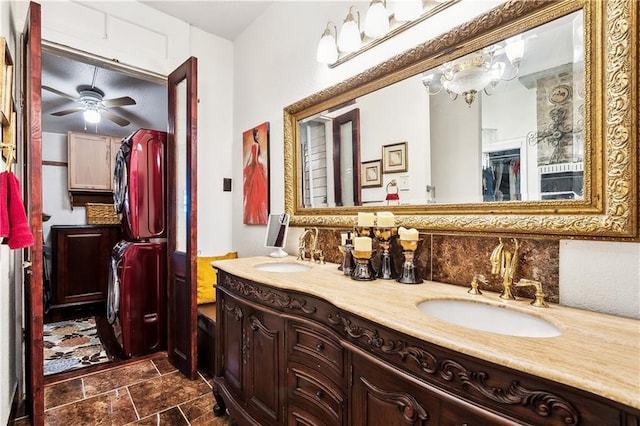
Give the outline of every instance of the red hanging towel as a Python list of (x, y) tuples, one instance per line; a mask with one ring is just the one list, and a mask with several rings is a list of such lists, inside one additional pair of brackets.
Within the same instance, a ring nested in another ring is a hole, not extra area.
[(29, 226), (20, 190), (20, 185), (15, 175), (11, 172), (4, 172), (8, 174), (6, 176), (8, 199), (8, 210), (10, 229), (8, 240), (8, 244), (11, 249), (17, 249), (27, 247), (34, 245), (34, 238)]
[(4, 238), (9, 236), (10, 232), (9, 212), (8, 199), (8, 194), (7, 190), (8, 186), (7, 177), (8, 173), (3, 171), (0, 175), (0, 238)]

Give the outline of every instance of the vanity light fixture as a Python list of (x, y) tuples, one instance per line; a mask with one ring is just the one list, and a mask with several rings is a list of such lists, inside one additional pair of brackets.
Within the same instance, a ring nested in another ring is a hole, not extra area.
[[(336, 42), (335, 34), (337, 34), (337, 27), (333, 22), (329, 22), (321, 38), (318, 46), (316, 58), (318, 62), (328, 64), (334, 63), (338, 58), (338, 52)], [(330, 26), (333, 26), (333, 34), (331, 31)]]
[[(362, 45), (362, 37), (360, 31), (360, 13), (355, 6), (351, 6), (338, 35), (338, 48), (341, 52), (348, 53), (356, 51), (360, 49)], [(351, 12), (353, 8), (356, 11), (357, 21)]]
[[(335, 24), (329, 22), (319, 42), (316, 57), (318, 62), (326, 64), (332, 68), (364, 52), (409, 28), (418, 24), (462, 0), (433, 0), (429, 1), (417, 0), (396, 0), (387, 9), (387, 0), (371, 0), (364, 23), (360, 20), (360, 14), (356, 6), (351, 6), (342, 26), (338, 32)], [(362, 23), (364, 28), (364, 32), (359, 31)], [(334, 33), (331, 32), (330, 26), (334, 26)]]
[[(487, 88), (495, 88), (500, 81), (510, 81), (517, 77), (520, 64), (524, 55), (524, 40), (518, 35), (507, 40), (505, 46), (495, 45), (444, 64), (435, 71), (430, 71), (423, 74), (422, 82), (430, 95), (436, 95), (444, 89), (454, 101), (460, 94), (469, 106), (473, 103), (478, 92), (485, 90), (485, 94), (490, 94)], [(503, 52), (506, 57), (506, 61), (497, 59)], [(510, 74), (505, 78), (506, 67), (510, 67)]]
[(388, 34), (390, 28), (389, 19), (389, 14), (386, 8), (386, 0), (372, 0), (365, 18), (365, 35), (375, 39), (383, 37), (387, 32)]

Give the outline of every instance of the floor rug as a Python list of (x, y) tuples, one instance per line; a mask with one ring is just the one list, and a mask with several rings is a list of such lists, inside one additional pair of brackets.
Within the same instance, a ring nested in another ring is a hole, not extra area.
[(97, 333), (95, 317), (58, 322), (44, 325), (44, 375), (48, 375), (90, 366), (110, 361)]

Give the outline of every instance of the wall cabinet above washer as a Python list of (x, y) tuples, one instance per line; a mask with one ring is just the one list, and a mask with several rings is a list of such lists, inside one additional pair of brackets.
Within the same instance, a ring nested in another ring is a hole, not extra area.
[(113, 192), (113, 173), (116, 155), (121, 141), (120, 137), (92, 134), (68, 132), (68, 191)]

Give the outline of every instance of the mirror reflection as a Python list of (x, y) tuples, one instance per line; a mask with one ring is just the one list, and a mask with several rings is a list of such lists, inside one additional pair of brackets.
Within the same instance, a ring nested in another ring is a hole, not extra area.
[[(584, 86), (585, 76), (583, 11), (580, 10), (446, 63), (298, 122), (298, 146), (303, 207), (327, 207), (365, 205), (408, 205), (508, 202), (570, 199), (582, 199), (584, 191), (583, 177), (584, 143)], [(343, 119), (357, 112), (358, 120)]]

